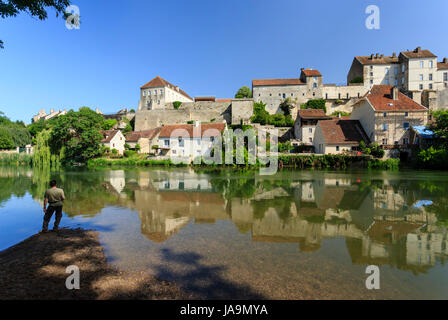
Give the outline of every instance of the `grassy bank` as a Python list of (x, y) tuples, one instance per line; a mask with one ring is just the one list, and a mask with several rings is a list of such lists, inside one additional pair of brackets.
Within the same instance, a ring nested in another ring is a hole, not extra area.
[[(369, 156), (326, 155), (280, 155), (278, 158), (279, 168), (294, 168), (303, 169), (307, 168), (324, 169), (371, 168), (372, 169), (395, 170), (399, 168), (400, 161), (396, 159), (381, 160), (373, 158)], [(183, 164), (175, 164), (169, 160), (157, 160), (133, 158), (113, 159), (98, 158), (88, 161), (88, 168), (121, 167), (184, 167), (189, 165)], [(198, 164), (191, 164), (192, 167), (199, 168), (223, 168), (252, 169), (259, 168), (260, 164), (258, 163), (254, 165), (244, 164), (246, 165), (208, 165), (204, 163)]]
[(18, 154), (16, 153), (12, 154), (4, 153), (0, 153), (0, 164), (3, 165), (11, 165), (24, 166), (28, 166), (32, 165), (32, 156), (24, 153)]

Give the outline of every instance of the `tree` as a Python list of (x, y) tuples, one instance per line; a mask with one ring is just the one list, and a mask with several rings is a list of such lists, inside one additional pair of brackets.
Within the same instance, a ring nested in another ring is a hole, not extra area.
[(47, 121), (44, 119), (40, 119), (39, 121), (35, 122), (34, 122), (28, 126), (28, 130), (31, 135), (31, 136), (36, 138), (39, 133), (44, 130), (47, 129), (48, 125), (48, 121)]
[(262, 102), (255, 102), (254, 105), (254, 114), (251, 118), (251, 122), (254, 123), (258, 123), (262, 125), (270, 124), (269, 123), (270, 115), (265, 109), (266, 105)]
[(60, 159), (66, 162), (77, 162), (84, 163), (93, 158), (101, 154), (100, 142), (103, 138), (100, 130), (104, 123), (103, 117), (87, 107), (81, 107), (78, 112), (71, 110), (66, 115), (60, 116), (56, 119), (52, 128), (50, 144), (53, 154), (58, 154), (62, 148), (65, 148), (65, 159)]
[(4, 128), (0, 128), (0, 149), (11, 149), (15, 146), (14, 145), (10, 132)]
[(291, 115), (291, 111), (294, 107), (294, 104), (290, 97), (288, 97), (280, 104), (280, 108), (284, 114), (286, 116)]
[(115, 119), (107, 119), (109, 120), (105, 120), (102, 127), (103, 130), (110, 130), (114, 128), (117, 124), (117, 120)]
[(301, 106), (301, 109), (321, 109), (325, 111), (326, 113), (326, 100), (322, 99), (312, 99), (314, 100), (310, 100), (306, 103)]
[[(47, 8), (54, 8), (56, 11), (56, 16), (63, 15), (66, 9), (70, 4), (70, 0), (6, 0), (0, 0), (0, 18), (16, 17), (20, 12), (28, 12), (31, 16), (36, 17), (40, 20), (44, 20), (48, 18)], [(3, 43), (0, 39), (0, 48), (3, 48)]]
[(252, 98), (252, 92), (250, 88), (246, 86), (242, 86), (238, 91), (235, 96), (235, 98), (239, 99), (246, 98)]

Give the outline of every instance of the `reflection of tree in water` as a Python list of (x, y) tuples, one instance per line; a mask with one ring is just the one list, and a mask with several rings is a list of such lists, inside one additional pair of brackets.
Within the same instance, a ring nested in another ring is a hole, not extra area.
[(277, 214), (280, 219), (286, 222), (291, 216), (291, 206), (294, 199), (291, 195), (287, 197), (278, 197), (273, 199), (269, 199), (255, 200), (251, 201), (251, 205), (253, 209), (254, 219), (261, 220), (263, 219), (267, 211), (271, 208), (275, 209)]

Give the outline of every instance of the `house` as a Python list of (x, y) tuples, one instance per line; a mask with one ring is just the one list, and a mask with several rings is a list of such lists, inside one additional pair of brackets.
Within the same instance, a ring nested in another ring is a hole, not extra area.
[(300, 140), (303, 144), (312, 146), (314, 141), (314, 136), (318, 121), (321, 120), (328, 120), (332, 117), (327, 116), (324, 110), (320, 109), (304, 109), (298, 111), (297, 117), (294, 126), (294, 134), (296, 139)]
[(170, 103), (177, 101), (182, 102), (193, 102), (193, 99), (184, 91), (177, 86), (172, 84), (159, 76), (157, 76), (146, 84), (140, 88), (141, 94), (139, 106), (139, 110), (146, 110), (165, 109), (165, 104)]
[(417, 146), (421, 149), (426, 149), (430, 147), (434, 144), (435, 137), (435, 133), (427, 128), (426, 126), (413, 126), (411, 127), (410, 136), (410, 143), (413, 145)]
[(195, 122), (195, 124), (177, 125), (167, 125), (162, 127), (159, 136), (159, 154), (163, 156), (174, 157), (185, 159), (187, 161), (192, 161), (197, 157), (207, 155), (209, 155), (216, 137), (220, 136), (226, 128), (226, 123), (218, 123), (200, 124), (199, 122)]
[(353, 106), (353, 111), (351, 115), (351, 120), (359, 120), (370, 141), (375, 142), (387, 149), (397, 148), (406, 149), (410, 146), (410, 128), (413, 126), (426, 126), (428, 119), (428, 109), (402, 93), (395, 87), (388, 85), (376, 85), (361, 99)]
[(315, 152), (318, 154), (339, 154), (347, 152), (359, 151), (360, 142), (363, 141), (367, 144), (370, 143), (368, 138), (362, 127), (360, 122), (356, 120), (345, 120), (337, 118), (329, 120), (321, 120), (318, 122), (315, 134), (314, 141)]
[(108, 148), (112, 151), (113, 149), (117, 150), (118, 154), (122, 155), (124, 153), (125, 149), (126, 140), (125, 137), (120, 130), (106, 130), (101, 132), (102, 136), (103, 134), (104, 139), (100, 142), (103, 147)]
[(126, 137), (126, 144), (128, 144), (130, 149), (136, 149), (138, 144), (139, 148), (140, 146), (139, 153), (148, 154), (152, 152), (154, 146), (156, 146), (158, 142), (158, 138), (161, 128), (152, 129), (138, 132), (133, 132), (129, 133)]

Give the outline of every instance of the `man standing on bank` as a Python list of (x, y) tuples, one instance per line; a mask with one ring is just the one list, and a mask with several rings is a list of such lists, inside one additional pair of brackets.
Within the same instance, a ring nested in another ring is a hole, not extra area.
[[(59, 225), (62, 218), (63, 201), (65, 200), (64, 190), (57, 188), (57, 183), (54, 179), (50, 183), (50, 188), (45, 192), (44, 201), (44, 206), (43, 210), (45, 214), (42, 232), (48, 232), (48, 226), (50, 221), (53, 214), (56, 213), (54, 226), (52, 231), (58, 231)], [(47, 209), (47, 204), (49, 205)]]

